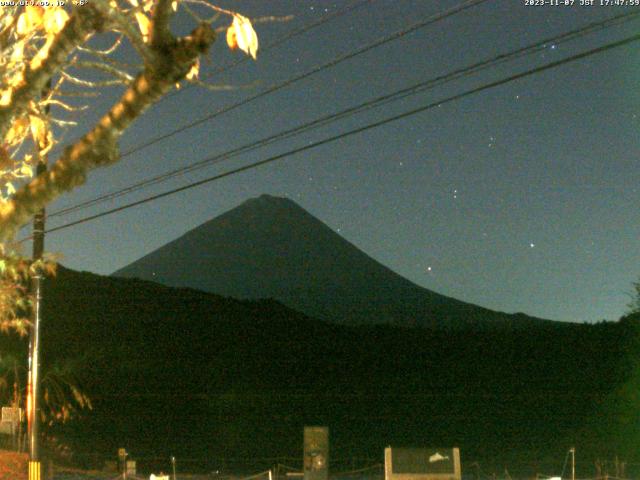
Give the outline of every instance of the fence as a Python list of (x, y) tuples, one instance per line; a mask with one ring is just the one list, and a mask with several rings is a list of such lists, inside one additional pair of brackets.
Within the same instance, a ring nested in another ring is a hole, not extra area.
[[(236, 480), (302, 480), (302, 459), (289, 457), (241, 458), (176, 458), (177, 479)], [(566, 463), (549, 461), (537, 461), (501, 463), (462, 461), (462, 480), (547, 480), (561, 478), (565, 480), (571, 480), (571, 470)], [(640, 463), (626, 462), (613, 460), (603, 461), (581, 459), (576, 465), (576, 480), (640, 480)], [(384, 480), (384, 466), (381, 460), (362, 457), (330, 459), (330, 480)], [(92, 468), (103, 470), (106, 464), (111, 466), (111, 474), (95, 473), (91, 476), (78, 477), (79, 473), (68, 472), (63, 471), (56, 475), (56, 480), (75, 480), (75, 478), (103, 480), (109, 480), (116, 477), (115, 458), (106, 459), (91, 455), (82, 462), (76, 458), (79, 464), (92, 464)], [(170, 474), (172, 470), (171, 458), (157, 457), (133, 457), (137, 464), (137, 477), (129, 476), (129, 479), (140, 478), (148, 479), (150, 473), (161, 473)]]

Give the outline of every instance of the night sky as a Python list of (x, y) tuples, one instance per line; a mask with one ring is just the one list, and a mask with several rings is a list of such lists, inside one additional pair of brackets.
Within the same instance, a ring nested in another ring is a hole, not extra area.
[[(228, 178), (48, 235), (47, 250), (61, 253), (63, 265), (106, 275), (250, 198), (263, 194), (288, 196), (368, 254), (405, 277), (430, 290), (493, 309), (567, 321), (590, 322), (618, 319), (625, 311), (634, 280), (640, 275), (640, 203), (638, 157), (640, 150), (640, 46), (637, 42), (494, 88)], [(407, 35), (124, 158), (118, 165), (92, 174), (86, 185), (50, 206), (50, 212), (216, 154), (411, 85), (638, 7), (597, 6), (526, 6), (524, 0), (492, 0)], [(213, 83), (237, 88), (214, 92), (192, 87), (159, 103), (123, 137), (122, 151), (231, 104), (460, 3), (456, 1), (374, 0), (269, 50), (259, 50), (258, 62), (248, 61), (208, 80)], [(640, 18), (564, 44), (550, 43), (538, 53), (337, 122), (302, 135), (80, 212), (48, 220), (52, 227), (289, 150), (383, 118), (438, 101), (480, 85), (638, 33)], [(257, 24), (261, 46), (352, 3), (303, 0), (260, 0), (232, 2), (220, 0), (217, 4), (253, 17), (294, 15), (290, 22)], [(202, 74), (240, 59), (242, 53), (230, 52), (220, 37)], [(85, 126), (107, 107), (108, 96), (83, 120)], [(177, 19), (178, 30), (186, 27), (183, 17)]]

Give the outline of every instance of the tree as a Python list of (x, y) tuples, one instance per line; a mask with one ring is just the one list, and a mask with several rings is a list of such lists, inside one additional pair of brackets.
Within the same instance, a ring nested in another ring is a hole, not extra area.
[[(84, 410), (92, 410), (92, 403), (76, 373), (80, 370), (79, 365), (69, 360), (46, 365), (42, 381), (43, 403), (40, 413), (42, 422), (50, 427), (64, 424), (78, 415)], [(26, 396), (27, 376), (26, 360), (9, 354), (0, 356), (0, 402), (4, 405), (10, 405), (17, 409), (25, 409), (24, 400)], [(14, 444), (20, 450), (21, 440), (22, 422), (16, 427)]]
[(633, 289), (634, 291), (630, 294), (631, 298), (631, 302), (627, 306), (628, 308), (627, 315), (631, 315), (640, 312), (640, 280), (632, 283)]
[[(147, 109), (183, 80), (201, 83), (197, 80), (201, 56), (207, 53), (219, 33), (225, 31), (229, 48), (239, 48), (255, 59), (258, 41), (250, 20), (241, 15), (198, 0), (73, 0), (74, 6), (65, 6), (63, 1), (51, 2), (54, 6), (5, 6), (0, 11), (0, 187), (0, 328), (26, 332), (30, 300), (25, 288), (26, 281), (39, 269), (52, 267), (46, 260), (33, 264), (23, 258), (12, 242), (18, 229), (29, 221), (35, 213), (59, 196), (82, 184), (91, 170), (113, 164), (119, 160), (118, 142), (121, 135)], [(65, 148), (45, 172), (34, 175), (38, 163), (43, 162), (64, 132), (87, 105), (78, 104), (78, 99), (88, 98), (111, 86), (123, 88), (122, 96), (81, 139)], [(189, 35), (178, 37), (172, 33), (170, 21), (179, 9), (194, 20), (194, 27)], [(128, 44), (138, 57), (139, 65), (133, 68), (117, 59), (116, 53)], [(111, 41), (109, 48), (98, 48), (98, 42)]]

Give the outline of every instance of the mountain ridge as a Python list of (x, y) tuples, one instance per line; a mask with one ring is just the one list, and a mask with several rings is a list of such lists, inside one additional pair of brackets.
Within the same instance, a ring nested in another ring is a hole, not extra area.
[(483, 323), (509, 324), (513, 327), (525, 327), (535, 323), (549, 321), (522, 314), (507, 314), (448, 297), (420, 286), (403, 277), (368, 255), (290, 199), (268, 195), (251, 199), (187, 232), (181, 236), (113, 273), (117, 277), (136, 277), (175, 287), (188, 287), (241, 299), (273, 298), (294, 309), (316, 318), (346, 324), (388, 323), (397, 325), (457, 328)]

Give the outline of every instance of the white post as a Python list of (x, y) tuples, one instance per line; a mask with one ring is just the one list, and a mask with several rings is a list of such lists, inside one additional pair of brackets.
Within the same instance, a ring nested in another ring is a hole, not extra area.
[(575, 447), (572, 447), (570, 451), (572, 455), (572, 480), (575, 480)]

